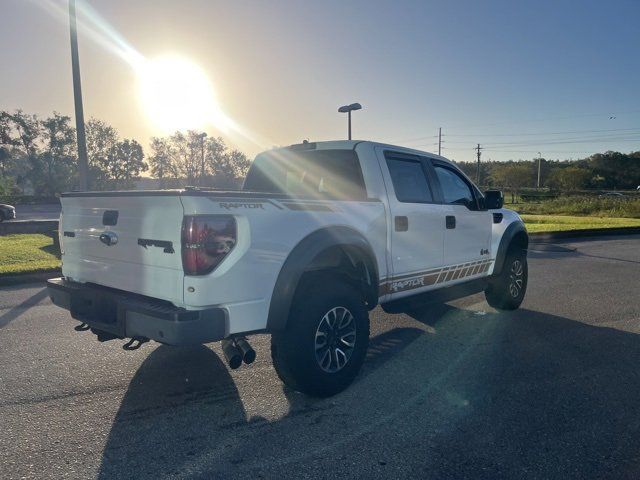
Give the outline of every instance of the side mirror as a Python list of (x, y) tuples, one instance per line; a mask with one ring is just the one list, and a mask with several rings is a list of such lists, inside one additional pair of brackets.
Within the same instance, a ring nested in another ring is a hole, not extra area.
[(486, 209), (498, 209), (502, 208), (504, 203), (504, 199), (502, 191), (496, 190), (488, 190), (484, 192), (484, 203)]

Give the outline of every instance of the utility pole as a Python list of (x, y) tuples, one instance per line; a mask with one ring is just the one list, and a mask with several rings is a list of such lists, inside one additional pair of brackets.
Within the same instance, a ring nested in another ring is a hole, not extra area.
[(439, 130), (438, 139), (438, 153), (439, 157), (441, 155), (441, 151), (442, 135), (442, 129), (440, 126)]
[(69, 0), (69, 14), (72, 72), (74, 95), (75, 114), (78, 156), (79, 178), (79, 189), (85, 191), (89, 189), (88, 174), (88, 166), (86, 140), (83, 108), (79, 64), (79, 55), (78, 50), (75, 0)]
[(480, 165), (481, 151), (481, 147), (478, 143), (476, 148), (477, 154), (477, 169), (476, 182), (479, 187), (480, 183)]
[(541, 158), (542, 160), (541, 154), (542, 153), (538, 152), (538, 163), (537, 182), (537, 186), (538, 190), (540, 188), (541, 172)]

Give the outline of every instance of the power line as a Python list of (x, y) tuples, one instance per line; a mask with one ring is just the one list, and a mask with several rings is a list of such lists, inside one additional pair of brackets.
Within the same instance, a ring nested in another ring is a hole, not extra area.
[[(496, 148), (507, 147), (547, 146), (551, 145), (572, 144), (595, 143), (620, 142), (622, 143), (635, 142), (640, 142), (640, 131), (639, 133), (610, 136), (588, 137), (578, 137), (563, 139), (551, 140), (543, 139), (539, 141), (531, 142), (522, 141), (520, 142), (501, 142), (485, 143), (485, 145), (493, 150)], [(457, 145), (468, 145), (468, 142), (460, 141), (447, 141), (446, 144)], [(433, 144), (421, 144), (414, 146), (417, 147), (431, 145)]]
[[(635, 114), (640, 113), (640, 110), (631, 110), (633, 111), (619, 112), (593, 113), (583, 114), (576, 114), (565, 116), (548, 117), (544, 118), (519, 120), (513, 120), (489, 124), (470, 125), (466, 124), (458, 125), (457, 128), (470, 128), (492, 126), (508, 125), (540, 122), (552, 120), (561, 120), (577, 118), (594, 117), (604, 117), (608, 119), (614, 116)], [(454, 126), (448, 126), (451, 128), (456, 128), (455, 124)]]
[(534, 136), (557, 135), (569, 134), (590, 133), (620, 132), (627, 131), (640, 131), (640, 128), (625, 128), (621, 129), (615, 129), (593, 130), (580, 130), (556, 132), (534, 133), (509, 133), (487, 134), (446, 134), (445, 136), (483, 137), (512, 136)]

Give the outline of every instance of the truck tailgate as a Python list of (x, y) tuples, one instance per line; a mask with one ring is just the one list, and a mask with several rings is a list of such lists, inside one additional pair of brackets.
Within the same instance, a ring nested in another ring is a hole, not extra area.
[(93, 196), (69, 194), (61, 197), (62, 209), (60, 221), (60, 235), (64, 276), (80, 282), (89, 282), (171, 301), (179, 306), (183, 301), (183, 285), (184, 277), (181, 255), (181, 230), (183, 218), (183, 208), (180, 196), (168, 194), (158, 195), (133, 192), (109, 196), (97, 194)]

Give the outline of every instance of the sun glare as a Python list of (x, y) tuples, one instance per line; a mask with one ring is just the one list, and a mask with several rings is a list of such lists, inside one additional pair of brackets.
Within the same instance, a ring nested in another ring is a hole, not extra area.
[(144, 110), (151, 120), (160, 128), (166, 132), (189, 129), (203, 128), (209, 124), (223, 131), (227, 127), (225, 118), (216, 103), (213, 89), (205, 73), (196, 65), (187, 59), (179, 57), (163, 57), (144, 61), (138, 69), (139, 97)]

